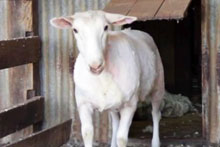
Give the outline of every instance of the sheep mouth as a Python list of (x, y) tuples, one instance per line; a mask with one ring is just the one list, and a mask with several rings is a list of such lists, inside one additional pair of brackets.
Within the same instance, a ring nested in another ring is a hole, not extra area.
[(97, 68), (97, 69), (90, 67), (91, 74), (92, 73), (96, 75), (102, 74), (101, 73), (104, 69), (104, 67)]

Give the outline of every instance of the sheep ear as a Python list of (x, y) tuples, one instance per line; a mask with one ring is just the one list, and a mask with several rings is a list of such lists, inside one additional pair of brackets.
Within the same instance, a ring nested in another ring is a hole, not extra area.
[(121, 25), (130, 24), (138, 19), (136, 18), (138, 17), (127, 16), (118, 14), (106, 13), (105, 12), (105, 16), (107, 20), (110, 24), (117, 25)]
[(72, 28), (72, 25), (74, 20), (73, 16), (68, 16), (66, 17), (57, 17), (50, 20), (50, 24), (55, 27), (61, 29), (67, 29)]

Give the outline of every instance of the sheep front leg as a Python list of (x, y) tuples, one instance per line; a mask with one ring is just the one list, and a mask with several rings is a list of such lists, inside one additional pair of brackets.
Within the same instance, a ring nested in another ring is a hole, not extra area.
[(83, 105), (78, 108), (79, 112), (79, 114), (81, 122), (81, 131), (83, 139), (84, 145), (86, 147), (92, 147), (93, 141), (94, 132), (92, 120), (93, 109), (89, 106)]
[(112, 120), (112, 134), (111, 147), (117, 147), (117, 139), (116, 141), (117, 134), (119, 123), (119, 116), (118, 112), (115, 112), (111, 111), (110, 113)]
[(128, 135), (130, 126), (135, 112), (136, 111), (137, 103), (137, 102), (132, 103), (134, 104), (130, 104), (126, 106), (120, 110), (120, 120), (117, 136), (117, 143), (118, 147), (126, 147), (128, 139)]

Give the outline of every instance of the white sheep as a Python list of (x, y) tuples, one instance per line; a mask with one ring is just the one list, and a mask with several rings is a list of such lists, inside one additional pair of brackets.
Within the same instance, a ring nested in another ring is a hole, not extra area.
[(146, 96), (151, 95), (153, 123), (153, 130), (152, 147), (160, 147), (159, 132), (159, 123), (161, 116), (159, 107), (164, 94), (164, 77), (163, 68), (158, 50), (153, 40), (148, 34), (141, 31), (128, 29), (120, 31), (111, 31), (109, 25), (119, 25), (130, 24), (138, 19), (135, 17), (127, 16), (116, 14), (107, 13), (102, 11), (88, 11), (86, 12), (76, 13), (72, 16), (60, 17), (51, 19), (51, 24), (56, 27), (61, 29), (72, 28), (75, 36), (79, 53), (76, 61), (74, 70), (75, 92), (76, 100), (81, 122), (81, 131), (85, 147), (92, 147), (94, 134), (92, 116), (94, 110), (98, 110), (101, 112), (104, 110), (108, 110), (112, 119), (112, 136), (111, 147), (126, 147), (128, 139), (128, 132), (139, 100), (145, 100)]

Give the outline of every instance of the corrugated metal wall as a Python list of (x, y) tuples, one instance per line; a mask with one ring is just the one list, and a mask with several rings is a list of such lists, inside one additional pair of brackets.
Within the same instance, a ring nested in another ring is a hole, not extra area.
[[(110, 0), (45, 0), (39, 0), (39, 31), (43, 42), (43, 46), (42, 50), (43, 54), (41, 65), (41, 71), (42, 93), (46, 99), (46, 112), (45, 121), (46, 119), (45, 127), (51, 126), (61, 122), (71, 117), (73, 118), (75, 125), (73, 132), (80, 138), (76, 133), (80, 131), (75, 105), (74, 94), (73, 71), (74, 60), (77, 53), (75, 46), (74, 39), (71, 31), (65, 30), (59, 30), (53, 27), (49, 24), (49, 20), (54, 17), (58, 16), (69, 15), (73, 14), (74, 12), (97, 9), (102, 9), (106, 4)], [(100, 118), (100, 117), (107, 121), (109, 116), (103, 115), (95, 114), (95, 124), (97, 129), (95, 131), (95, 138), (98, 140), (103, 137), (102, 141), (106, 142), (106, 138), (104, 134), (108, 134), (108, 126), (102, 126), (106, 129), (99, 128), (99, 124), (103, 123)]]

